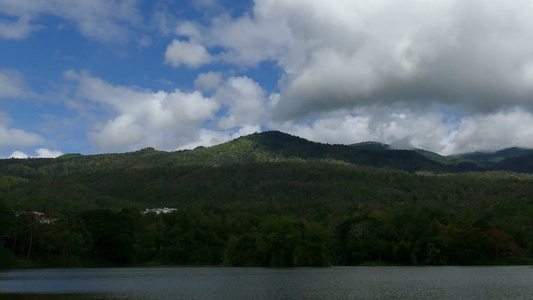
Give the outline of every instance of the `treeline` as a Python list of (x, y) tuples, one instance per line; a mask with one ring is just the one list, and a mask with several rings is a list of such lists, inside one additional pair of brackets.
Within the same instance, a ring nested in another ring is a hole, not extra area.
[[(230, 148), (220, 152), (196, 150), (178, 154), (195, 155), (195, 159), (222, 162), (218, 164), (193, 164), (181, 161), (172, 154), (149, 149), (127, 154), (85, 156), (71, 155), (56, 159), (0, 160), (0, 266), (69, 266), (155, 264), (172, 264), (254, 266), (301, 266), (377, 264), (439, 265), (508, 263), (530, 261), (533, 240), (533, 175), (504, 172), (484, 172), (455, 174), (417, 173), (349, 164), (301, 145), (288, 149), (305, 149), (310, 157), (318, 156), (321, 160), (301, 161), (297, 157), (276, 161), (291, 154), (287, 152), (272, 155), (261, 149), (278, 147), (279, 139), (274, 138), (260, 144), (245, 139), (223, 145)], [(168, 215), (140, 214), (145, 208), (178, 207), (178, 212)], [(230, 156), (254, 155), (249, 162), (236, 163)], [(269, 154), (263, 161), (257, 162), (257, 156)]]
[(73, 174), (39, 175), (29, 178), (0, 175), (0, 197), (15, 211), (37, 211), (54, 214), (59, 217), (79, 211), (106, 208), (134, 207), (140, 210), (153, 207), (180, 207), (193, 204), (223, 206), (239, 204), (241, 208), (256, 213), (267, 210), (281, 214), (295, 215), (316, 222), (328, 222), (328, 218), (366, 206), (385, 211), (394, 211), (406, 203), (429, 209), (440, 208), (451, 211), (476, 206), (483, 210), (495, 203), (519, 202), (533, 194), (533, 180), (530, 175), (492, 172), (445, 175), (417, 174), (337, 163), (307, 162), (282, 162), (278, 163), (262, 163), (234, 164), (225, 166), (169, 165), (138, 169), (134, 168), (88, 171)]
[(133, 209), (123, 209), (119, 211), (104, 209), (85, 211), (73, 216), (57, 219), (32, 212), (21, 212), (10, 215), (4, 210), (2, 216), (4, 221), (1, 228), (4, 234), (1, 267), (16, 267), (24, 263), (34, 266), (62, 266), (105, 265), (122, 266), (135, 264), (218, 265), (222, 264), (234, 266), (329, 266), (327, 243), (329, 238), (323, 229), (317, 224), (305, 224), (289, 216), (272, 216), (263, 220), (258, 216), (246, 213), (237, 213), (224, 217), (218, 214), (207, 214), (196, 208), (190, 208), (166, 215), (158, 215), (154, 213), (142, 214)]
[(328, 222), (314, 222), (297, 215), (270, 213), (256, 214), (239, 210), (213, 206), (206, 207), (188, 206), (169, 214), (141, 213), (136, 209), (101, 209), (84, 211), (58, 219), (50, 215), (22, 212), (12, 213), (2, 204), (0, 230), (3, 234), (0, 266), (4, 267), (37, 266), (41, 267), (76, 266), (185, 265), (267, 266), (274, 267), (381, 264), (424, 265), (464, 265), (531, 262), (533, 239), (530, 228), (525, 231), (522, 225), (532, 226), (531, 209), (523, 216), (522, 224), (508, 222), (505, 216), (495, 217), (495, 211), (477, 219), (467, 213), (454, 216), (439, 209), (424, 212), (414, 207), (405, 207), (393, 213), (363, 209), (336, 216)]

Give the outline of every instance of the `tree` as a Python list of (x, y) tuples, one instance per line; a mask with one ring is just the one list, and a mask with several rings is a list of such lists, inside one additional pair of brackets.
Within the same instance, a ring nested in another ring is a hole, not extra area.
[(301, 237), (300, 225), (296, 223), (292, 217), (286, 216), (282, 216), (280, 217), (271, 217), (265, 220), (260, 226), (260, 231), (257, 237), (257, 248), (262, 257), (262, 263), (264, 266), (281, 267), (287, 267), (295, 265), (294, 257), (295, 253), (294, 253), (296, 246), (300, 243)]
[(8, 231), (12, 225), (14, 216), (13, 212), (8, 207), (0, 198), (0, 236), (2, 237), (0, 241), (0, 249), (4, 247), (4, 238), (7, 234)]
[(296, 246), (294, 254), (294, 265), (297, 266), (315, 266), (314, 267), (330, 265), (329, 258), (329, 249), (328, 241), (331, 240), (328, 232), (326, 232), (318, 223), (311, 223), (306, 226), (302, 239)]
[(167, 257), (172, 263), (179, 264), (218, 264), (222, 262), (224, 248), (225, 248), (227, 235), (221, 218), (215, 215), (206, 216), (202, 211), (196, 208), (190, 209), (182, 209), (164, 218), (164, 222), (165, 226), (163, 238), (163, 255)]
[(230, 236), (226, 248), (224, 252), (224, 264), (232, 266), (245, 266), (249, 267), (254, 266), (259, 266), (262, 264), (260, 255), (257, 248), (257, 239), (255, 234), (249, 233), (245, 233), (238, 236), (234, 235)]
[(340, 264), (352, 265), (370, 261), (382, 261), (382, 255), (387, 252), (387, 243), (385, 239), (383, 224), (378, 220), (365, 214), (354, 217), (345, 216), (340, 218), (335, 228), (335, 247), (334, 245), (336, 259)]
[(51, 254), (58, 254), (67, 257), (71, 255), (79, 255), (84, 253), (85, 247), (85, 241), (82, 235), (78, 233), (67, 230), (51, 230), (44, 233), (40, 235), (39, 242), (39, 246), (42, 252), (45, 252)]
[(113, 263), (124, 264), (130, 263), (135, 260), (134, 237), (134, 229), (129, 219), (122, 214), (106, 209), (95, 210), (83, 212), (82, 216), (88, 230), (91, 235), (93, 241), (92, 250), (93, 254), (106, 260)]

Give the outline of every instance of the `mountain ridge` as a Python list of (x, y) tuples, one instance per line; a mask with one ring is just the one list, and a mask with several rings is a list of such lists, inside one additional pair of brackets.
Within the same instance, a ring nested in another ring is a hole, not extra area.
[(533, 149), (519, 148), (515, 147), (493, 152), (477, 152), (443, 156), (437, 153), (421, 149), (405, 150), (394, 149), (389, 145), (377, 142), (365, 142), (347, 145), (319, 143), (279, 131), (267, 131), (243, 136), (214, 146), (168, 152), (160, 151), (150, 147), (131, 152), (84, 155), (76, 153), (62, 155), (56, 158), (0, 159), (0, 166), (3, 172), (9, 174), (24, 174), (28, 176), (38, 170), (51, 173), (66, 172), (76, 173), (79, 165), (83, 165), (83, 169), (141, 168), (178, 164), (211, 165), (221, 165), (250, 163), (291, 161), (295, 162), (314, 161), (343, 163), (404, 171), (412, 173), (422, 171), (441, 173), (453, 173), (473, 171), (492, 171), (497, 170), (527, 173), (533, 172)]

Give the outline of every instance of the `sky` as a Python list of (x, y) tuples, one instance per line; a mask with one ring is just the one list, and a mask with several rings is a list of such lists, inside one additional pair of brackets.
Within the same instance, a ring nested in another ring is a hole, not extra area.
[(510, 147), (533, 147), (533, 3), (529, 0), (432, 0), (254, 0), (0, 0), (0, 158), (53, 157), (68, 153), (94, 154), (136, 151), (148, 147), (169, 151), (216, 145), (244, 135), (270, 130), (278, 130), (318, 142), (338, 144), (378, 141), (399, 148), (420, 148), (446, 155), (477, 151), (494, 151)]

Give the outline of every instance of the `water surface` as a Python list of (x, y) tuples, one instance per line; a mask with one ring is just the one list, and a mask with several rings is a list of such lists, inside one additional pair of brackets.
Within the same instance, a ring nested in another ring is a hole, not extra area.
[(138, 268), (16, 270), (0, 272), (0, 299), (8, 296), (15, 299), (97, 299), (533, 299), (533, 268), (529, 266), (513, 266), (511, 267), (344, 267), (277, 269), (255, 268), (195, 267)]

